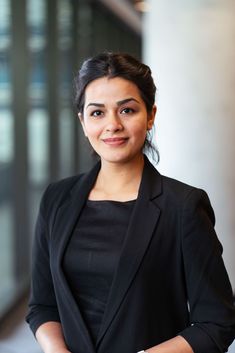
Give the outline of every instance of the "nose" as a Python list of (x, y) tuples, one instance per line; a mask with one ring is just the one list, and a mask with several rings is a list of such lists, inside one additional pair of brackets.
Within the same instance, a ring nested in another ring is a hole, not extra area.
[(123, 130), (123, 126), (120, 117), (119, 117), (115, 114), (110, 114), (108, 117), (108, 119), (106, 127), (106, 131), (113, 132), (121, 131)]

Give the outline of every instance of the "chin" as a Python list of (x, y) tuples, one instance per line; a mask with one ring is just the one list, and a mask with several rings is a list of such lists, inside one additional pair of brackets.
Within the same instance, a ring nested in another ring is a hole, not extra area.
[[(100, 155), (102, 161), (110, 163), (124, 164), (127, 163), (132, 162), (137, 159), (137, 156), (141, 155), (139, 154), (127, 154), (123, 155), (116, 153), (118, 154)], [(141, 154), (142, 156), (142, 151)]]

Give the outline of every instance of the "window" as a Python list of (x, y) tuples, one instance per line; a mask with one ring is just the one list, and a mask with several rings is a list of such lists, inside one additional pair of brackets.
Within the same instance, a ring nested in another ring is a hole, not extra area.
[(12, 110), (12, 98), (11, 75), (10, 59), (11, 37), (11, 22), (10, 3), (6, 0), (0, 0), (0, 81), (0, 182), (0, 227), (1, 231), (0, 242), (0, 279), (1, 283), (0, 290), (0, 315), (13, 299), (15, 283), (14, 275), (13, 238), (14, 237), (13, 220), (14, 215), (13, 210), (12, 195), (13, 173), (14, 149), (14, 122)]

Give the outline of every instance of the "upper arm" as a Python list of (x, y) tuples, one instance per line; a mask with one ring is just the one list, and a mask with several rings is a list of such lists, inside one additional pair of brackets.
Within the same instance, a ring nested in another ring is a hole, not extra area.
[[(215, 218), (214, 213), (207, 195), (203, 190), (194, 189), (188, 196), (185, 202), (182, 212), (182, 249), (187, 290), (190, 310), (191, 330), (187, 333), (193, 342), (192, 346), (196, 352), (203, 352), (207, 348), (206, 346), (200, 350), (200, 345), (208, 343), (214, 350), (207, 349), (207, 351), (214, 352), (224, 352), (231, 343), (234, 338), (235, 322), (235, 313), (233, 305), (233, 301), (232, 290), (222, 257), (222, 247), (218, 239), (214, 229)], [(200, 333), (206, 339), (199, 342), (200, 337)], [(194, 342), (194, 337), (198, 338)]]
[(29, 312), (26, 318), (30, 325), (34, 333), (35, 333), (40, 324), (49, 321), (58, 321), (60, 320), (58, 312), (56, 299), (50, 265), (50, 238), (47, 223), (49, 219), (45, 219), (45, 214), (44, 210), (45, 206), (45, 193), (42, 199), (38, 216), (35, 229), (35, 233), (32, 252), (32, 264), (31, 287), (29, 306)]

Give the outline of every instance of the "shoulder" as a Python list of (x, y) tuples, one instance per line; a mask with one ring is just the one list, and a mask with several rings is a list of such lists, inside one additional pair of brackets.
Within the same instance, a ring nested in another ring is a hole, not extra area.
[(53, 194), (62, 194), (65, 192), (72, 191), (73, 187), (81, 180), (84, 174), (79, 174), (77, 175), (71, 176), (49, 184), (45, 191), (47, 193), (45, 194), (50, 194), (50, 196)]
[(41, 201), (40, 210), (43, 211), (58, 207), (68, 199), (73, 191), (75, 187), (82, 179), (85, 174), (79, 174), (74, 176), (68, 177), (63, 179), (49, 184), (45, 190), (42, 196)]
[(167, 209), (172, 212), (193, 212), (200, 210), (204, 210), (209, 216), (213, 223), (215, 222), (214, 212), (211, 205), (209, 198), (205, 190), (202, 189), (165, 175), (161, 174), (155, 167), (155, 166), (146, 159), (146, 163), (147, 177), (145, 184), (152, 184), (151, 189), (151, 194), (155, 196), (155, 200), (161, 208)]
[(208, 197), (206, 192), (202, 189), (173, 178), (167, 176), (161, 175), (162, 181), (162, 192), (173, 200), (174, 199), (179, 202), (185, 202), (192, 199), (198, 199)]
[(151, 198), (156, 198), (160, 201), (161, 200), (166, 202), (168, 206), (182, 206), (187, 204), (200, 202), (200, 200), (204, 200), (208, 204), (209, 200), (207, 193), (202, 189), (186, 183), (175, 179), (171, 177), (161, 174), (151, 162), (145, 157), (145, 168), (144, 172), (143, 183), (145, 187), (143, 192), (150, 192)]
[(167, 192), (168, 193), (173, 195), (171, 196), (184, 197), (182, 198), (187, 197), (187, 195), (196, 190), (200, 190), (199, 189), (192, 185), (188, 184), (176, 179), (163, 175), (161, 175), (162, 181), (163, 192)]
[(213, 209), (208, 195), (206, 191), (202, 189), (172, 178), (165, 176), (161, 176), (162, 180), (162, 196), (166, 199), (168, 204), (171, 203), (171, 205), (177, 209), (181, 209), (184, 214), (194, 214), (200, 212), (207, 214), (211, 220), (214, 225), (215, 221), (215, 217)]
[(40, 212), (47, 216), (54, 214), (59, 207), (67, 203), (72, 202), (72, 200), (76, 200), (81, 197), (88, 192), (91, 187), (95, 181), (98, 172), (100, 168), (100, 163), (98, 162), (88, 172), (69, 177), (49, 184), (44, 193), (41, 200), (40, 208)]
[(47, 196), (53, 196), (59, 195), (61, 196), (68, 192), (72, 191), (72, 190), (77, 183), (81, 180), (84, 174), (79, 174), (74, 176), (68, 177), (63, 179), (49, 184), (45, 192), (46, 192)]
[(208, 198), (206, 191), (202, 189), (192, 185), (170, 177), (163, 175), (161, 175), (162, 181), (162, 187), (163, 193), (169, 194), (170, 195), (174, 198), (176, 198), (180, 200), (184, 200), (202, 198)]

